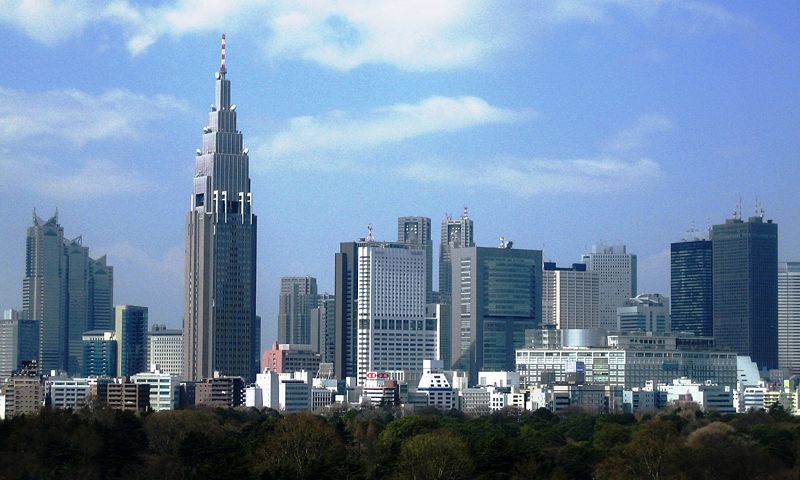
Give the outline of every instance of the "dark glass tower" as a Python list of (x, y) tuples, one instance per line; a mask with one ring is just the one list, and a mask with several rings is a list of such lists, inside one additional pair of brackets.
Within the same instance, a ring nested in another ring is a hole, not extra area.
[(711, 239), (713, 246), (713, 332), (718, 345), (732, 349), (741, 355), (749, 355), (759, 368), (778, 368), (778, 330), (777, 245), (778, 231), (777, 224), (757, 216), (744, 221), (739, 218), (727, 219), (723, 225), (713, 225)]
[(195, 380), (211, 377), (216, 370), (225, 375), (238, 376), (252, 381), (259, 369), (258, 343), (259, 321), (255, 311), (256, 297), (256, 244), (257, 222), (252, 210), (252, 196), (250, 186), (248, 150), (243, 147), (243, 137), (236, 124), (236, 106), (231, 103), (230, 82), (226, 77), (225, 54), (225, 35), (222, 39), (222, 63), (216, 75), (215, 101), (209, 114), (209, 125), (203, 129), (203, 146), (197, 152), (190, 211), (187, 216), (186, 243), (184, 334), (184, 380)]
[(699, 336), (713, 336), (713, 265), (712, 242), (708, 240), (695, 240), (671, 243), (671, 320), (672, 330), (678, 332), (691, 332)]
[(433, 248), (431, 234), (431, 219), (427, 217), (419, 216), (398, 217), (398, 242), (411, 244), (422, 245), (425, 247), (426, 262), (426, 302), (430, 303), (434, 302), (433, 286), (432, 282)]

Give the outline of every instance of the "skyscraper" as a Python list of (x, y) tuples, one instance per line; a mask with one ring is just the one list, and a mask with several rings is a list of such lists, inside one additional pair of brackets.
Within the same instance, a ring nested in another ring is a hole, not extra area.
[(800, 262), (783, 262), (778, 265), (778, 331), (779, 353), (779, 364), (780, 368), (789, 370), (791, 375), (800, 374)]
[(525, 330), (538, 328), (541, 324), (542, 310), (542, 251), (502, 248), (471, 247), (452, 249), (452, 278), (459, 279), (458, 288), (453, 288), (452, 299), (451, 343), (453, 367), (468, 371), (471, 383), (475, 381), (480, 370), (515, 370), (515, 349), (524, 347), (525, 341)]
[(299, 344), (310, 345), (312, 341), (311, 310), (317, 307), (318, 299), (317, 281), (314, 277), (307, 276), (303, 277), (282, 277), (279, 298), (278, 329), (278, 344)]
[(149, 365), (147, 365), (148, 327), (148, 311), (147, 307), (128, 305), (117, 305), (115, 311), (115, 332), (117, 343), (117, 358), (118, 376), (131, 376), (143, 372), (149, 371)]
[(627, 253), (625, 244), (611, 246), (603, 245), (595, 245), (590, 253), (582, 255), (582, 263), (586, 264), (588, 270), (597, 272), (599, 276), (600, 309), (599, 326), (613, 332), (616, 328), (617, 321), (616, 314), (617, 307), (623, 306), (627, 300), (636, 296), (637, 284), (637, 255)]
[(335, 353), (336, 332), (335, 327), (335, 295), (324, 293), (318, 296), (317, 306), (311, 310), (312, 346), (321, 356), (321, 362), (334, 363)]
[(156, 325), (151, 326), (148, 338), (148, 368), (152, 368), (153, 365), (158, 365), (162, 371), (180, 376), (182, 371), (183, 361), (183, 338), (182, 331), (178, 329), (167, 329), (166, 325)]
[(778, 313), (777, 262), (778, 231), (777, 224), (760, 216), (751, 217), (744, 221), (736, 215), (731, 219), (726, 219), (725, 224), (713, 225), (711, 237), (713, 253), (713, 332), (717, 344), (735, 351), (740, 355), (749, 355), (759, 368), (778, 368)]
[(431, 234), (431, 219), (423, 216), (409, 216), (398, 218), (398, 242), (425, 246), (426, 274), (426, 302), (430, 303), (434, 301), (432, 278), (433, 274), (433, 250)]
[(599, 277), (596, 272), (588, 271), (585, 264), (579, 263), (569, 267), (557, 267), (555, 263), (545, 262), (543, 272), (542, 300), (543, 310), (542, 325), (551, 325), (561, 329), (580, 329), (599, 328)]
[(225, 35), (222, 39), (222, 62), (216, 76), (215, 101), (209, 114), (209, 124), (203, 130), (203, 146), (197, 152), (190, 211), (187, 216), (186, 245), (184, 332), (184, 361), (183, 378), (189, 380), (208, 378), (217, 370), (223, 375), (239, 376), (252, 381), (260, 365), (258, 350), (260, 330), (256, 313), (256, 262), (257, 220), (252, 208), (253, 200), (250, 185), (248, 149), (243, 147), (243, 137), (236, 124), (236, 105), (231, 103), (230, 87), (225, 62)]
[(0, 320), (0, 378), (9, 376), (15, 371), (21, 368), (23, 363), (38, 359), (39, 337), (39, 326), (37, 321), (18, 318)]
[(452, 291), (451, 285), (452, 281), (451, 261), (452, 249), (459, 248), (474, 247), (473, 232), (473, 222), (469, 217), (468, 210), (465, 206), (463, 212), (459, 219), (454, 219), (449, 215), (442, 221), (441, 228), (441, 239), (439, 257), (439, 283), (438, 288), (440, 300), (449, 304), (450, 298)]
[(107, 265), (105, 256), (96, 260), (89, 257), (89, 249), (83, 245), (81, 237), (66, 241), (56, 215), (45, 221), (34, 213), (33, 226), (28, 229), (26, 248), (26, 273), (23, 283), (23, 317), (39, 321), (39, 343), (40, 367), (45, 373), (54, 370), (64, 370), (74, 374), (80, 374), (83, 357), (82, 335), (85, 331), (109, 327), (113, 322), (111, 305), (113, 301), (113, 268)]
[(363, 242), (344, 242), (340, 244), (340, 252), (335, 254), (335, 315), (334, 370), (335, 377), (339, 379), (356, 376), (357, 364), (357, 309), (358, 287), (358, 246)]
[(693, 240), (672, 243), (670, 260), (671, 266), (671, 316), (672, 330), (676, 332), (691, 332), (699, 336), (713, 336), (713, 257), (712, 242), (708, 240)]

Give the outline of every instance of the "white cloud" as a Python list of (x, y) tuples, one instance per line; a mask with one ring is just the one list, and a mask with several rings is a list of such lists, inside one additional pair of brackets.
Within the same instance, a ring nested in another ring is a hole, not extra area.
[(456, 164), (438, 160), (418, 162), (397, 168), (397, 173), (407, 178), (421, 182), (442, 184), (462, 188), (487, 188), (506, 192), (519, 197), (529, 197), (537, 194), (558, 193), (596, 194), (623, 190), (656, 178), (660, 175), (660, 166), (654, 161), (646, 158), (631, 162), (609, 157), (566, 160), (542, 159), (499, 159), (487, 162), (482, 165), (472, 165)]
[(604, 147), (605, 151), (620, 152), (625, 152), (637, 150), (643, 147), (652, 134), (670, 130), (672, 127), (672, 121), (666, 116), (659, 113), (652, 113), (646, 115), (640, 116), (633, 125), (618, 132), (605, 142)]
[(37, 142), (50, 138), (80, 146), (93, 141), (124, 137), (137, 137), (152, 120), (187, 108), (184, 102), (168, 95), (145, 96), (121, 89), (116, 89), (97, 95), (75, 90), (56, 90), (39, 93), (8, 89), (0, 87), (0, 144), (15, 144), (29, 138), (35, 138)]
[(509, 110), (493, 106), (484, 100), (473, 96), (455, 97), (434, 96), (413, 104), (396, 104), (376, 109), (360, 115), (337, 111), (319, 117), (305, 116), (291, 119), (286, 129), (273, 136), (260, 150), (260, 158), (275, 158), (279, 161), (290, 158), (294, 161), (333, 152), (358, 152), (384, 145), (397, 143), (420, 136), (461, 130), (481, 125), (515, 122), (531, 117), (534, 113)]
[(135, 194), (155, 189), (156, 185), (141, 173), (133, 169), (124, 168), (117, 164), (104, 160), (90, 160), (75, 166), (72, 162), (66, 165), (59, 165), (49, 159), (27, 155), (11, 154), (7, 149), (0, 153), (0, 183), (10, 190), (15, 188), (27, 190), (46, 197), (64, 200), (82, 200), (117, 195)]

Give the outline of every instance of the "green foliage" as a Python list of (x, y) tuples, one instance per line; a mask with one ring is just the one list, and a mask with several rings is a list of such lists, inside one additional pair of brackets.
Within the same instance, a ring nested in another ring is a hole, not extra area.
[(548, 411), (524, 412), (503, 411), (480, 417), (465, 417), (462, 413), (429, 411), (412, 415), (398, 409), (368, 408), (356, 411), (333, 411), (325, 416), (306, 414), (281, 415), (273, 410), (236, 409), (202, 409), (152, 413), (143, 416), (100, 408), (73, 412), (44, 409), (38, 415), (17, 417), (0, 423), (0, 478), (17, 479), (166, 479), (178, 478), (349, 479), (420, 478), (465, 479), (719, 479), (798, 478), (800, 459), (800, 422), (781, 409), (737, 415), (701, 414), (692, 409), (679, 409), (637, 419), (631, 415), (598, 415), (576, 414), (560, 417)]

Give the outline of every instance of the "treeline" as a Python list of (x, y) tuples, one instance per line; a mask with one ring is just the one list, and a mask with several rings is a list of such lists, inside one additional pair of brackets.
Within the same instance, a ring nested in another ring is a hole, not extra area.
[(0, 422), (0, 478), (17, 479), (204, 479), (431, 479), (797, 479), (800, 472), (800, 423), (781, 409), (738, 415), (706, 415), (693, 410), (676, 410), (651, 416), (573, 414), (559, 417), (545, 410), (530, 412), (506, 411), (471, 419), (457, 412), (443, 413), (432, 411), (403, 416), (398, 410), (382, 409), (343, 411), (325, 415), (301, 414), (281, 415), (274, 411), (217, 409), (169, 411), (142, 415), (100, 408), (75, 412), (44, 410), (39, 414)]

